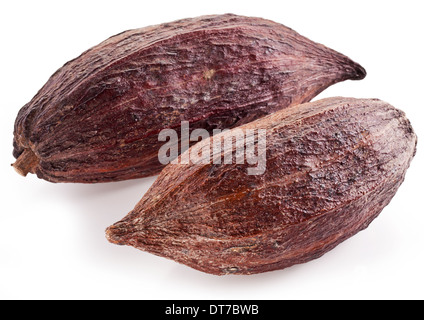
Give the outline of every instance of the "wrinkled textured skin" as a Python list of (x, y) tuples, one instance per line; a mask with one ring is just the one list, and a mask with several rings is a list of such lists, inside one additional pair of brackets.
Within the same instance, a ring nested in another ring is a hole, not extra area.
[[(178, 128), (181, 121), (189, 121), (191, 130), (202, 128), (209, 130), (231, 128), (251, 121), (288, 106), (308, 101), (332, 84), (349, 79), (363, 79), (366, 70), (345, 56), (309, 40), (283, 25), (268, 20), (226, 14), (226, 15), (206, 16), (123, 32), (90, 49), (58, 70), (30, 102), (21, 109), (16, 119), (14, 137), (14, 157), (22, 159), (15, 166), (20, 174), (36, 173), (38, 177), (53, 182), (77, 182), (88, 183), (114, 181), (157, 175), (164, 166), (158, 162), (158, 151), (163, 142), (158, 142), (158, 133), (165, 128)], [(26, 162), (25, 156), (31, 162), (21, 167), (20, 162)]]
[[(134, 209), (123, 219), (107, 229), (107, 238), (114, 243), (131, 246), (161, 256), (169, 258), (204, 272), (215, 274), (250, 274), (281, 269), (319, 257), (341, 242), (367, 227), (390, 201), (403, 181), (407, 170), (416, 150), (417, 139), (409, 122), (403, 112), (382, 101), (374, 99), (329, 98), (288, 108), (243, 126), (238, 129), (259, 128), (267, 130), (267, 167), (264, 175), (246, 175), (247, 164), (208, 164), (192, 163), (188, 165), (170, 164), (161, 173), (158, 178)], [(210, 138), (217, 139), (231, 133), (224, 133)], [(179, 157), (187, 157), (188, 151)], [(198, 143), (208, 143), (204, 140)]]

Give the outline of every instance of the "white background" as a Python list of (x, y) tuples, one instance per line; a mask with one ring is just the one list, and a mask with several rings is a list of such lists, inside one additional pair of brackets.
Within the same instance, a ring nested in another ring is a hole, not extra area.
[[(0, 7), (0, 54), (1, 126), (0, 299), (424, 299), (424, 244), (423, 147), (420, 138), (424, 137), (423, 75), (424, 29), (422, 1), (229, 1), (164, 1), (2, 1)], [(125, 30), (201, 15), (229, 12), (243, 15), (263, 17), (285, 24), (307, 37), (345, 54), (366, 68), (368, 75), (363, 81), (348, 81), (334, 85), (315, 99), (338, 95), (362, 98), (380, 98), (405, 111), (419, 137), (418, 152), (407, 174), (405, 181), (392, 201), (369, 227), (319, 259), (284, 270), (249, 276), (229, 276), (219, 277), (202, 273), (171, 261), (128, 247), (118, 246), (108, 243), (104, 236), (105, 228), (119, 220), (131, 210), (153, 182), (155, 177), (125, 182), (93, 185), (47, 183), (31, 175), (23, 179), (9, 166), (14, 160), (12, 153), (13, 124), (19, 109), (32, 98), (52, 74), (67, 61), (112, 35)]]

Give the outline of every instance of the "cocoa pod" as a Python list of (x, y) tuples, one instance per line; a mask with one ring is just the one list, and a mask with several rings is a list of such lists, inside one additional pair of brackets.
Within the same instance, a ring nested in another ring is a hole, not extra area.
[[(215, 140), (231, 136), (237, 137), (247, 129), (266, 129), (266, 171), (261, 175), (247, 175), (249, 164), (217, 164), (192, 161), (188, 164), (171, 164), (166, 167), (142, 199), (127, 216), (107, 229), (106, 234), (110, 242), (134, 247), (178, 262), (210, 274), (251, 274), (281, 269), (317, 258), (366, 227), (390, 201), (403, 181), (416, 149), (417, 138), (405, 114), (385, 102), (375, 99), (329, 98), (284, 109), (253, 122), (201, 141), (179, 157), (180, 163), (195, 148), (211, 146)], [(234, 143), (231, 152), (236, 151)]]
[(77, 58), (67, 63), (54, 74), (32, 100), (21, 109), (16, 119), (14, 133), (14, 156), (18, 159), (14, 166), (20, 174), (36, 173), (38, 177), (53, 182), (77, 182), (88, 183), (113, 181), (137, 178), (158, 174), (163, 166), (158, 160), (158, 151), (163, 142), (158, 142), (158, 133), (165, 128), (175, 128), (183, 121), (189, 121), (191, 130), (203, 128), (208, 130), (230, 128), (246, 123), (287, 106), (308, 101), (332, 84), (349, 79), (363, 79), (366, 73), (362, 67), (343, 55), (309, 40), (283, 25), (267, 20), (227, 14), (194, 18), (123, 32), (90, 49)]

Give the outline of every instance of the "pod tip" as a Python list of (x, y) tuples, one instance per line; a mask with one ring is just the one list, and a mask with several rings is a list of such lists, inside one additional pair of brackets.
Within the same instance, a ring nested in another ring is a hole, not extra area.
[(355, 72), (352, 79), (355, 80), (361, 80), (365, 78), (367, 74), (366, 70), (360, 65), (356, 63), (355, 62), (354, 67)]

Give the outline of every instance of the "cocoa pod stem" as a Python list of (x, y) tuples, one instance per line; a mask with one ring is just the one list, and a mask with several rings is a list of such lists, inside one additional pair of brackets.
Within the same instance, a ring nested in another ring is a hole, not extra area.
[(23, 152), (12, 165), (17, 172), (21, 175), (25, 177), (29, 172), (34, 173), (35, 169), (39, 163), (39, 159), (33, 151), (29, 148), (28, 148), (23, 151)]

